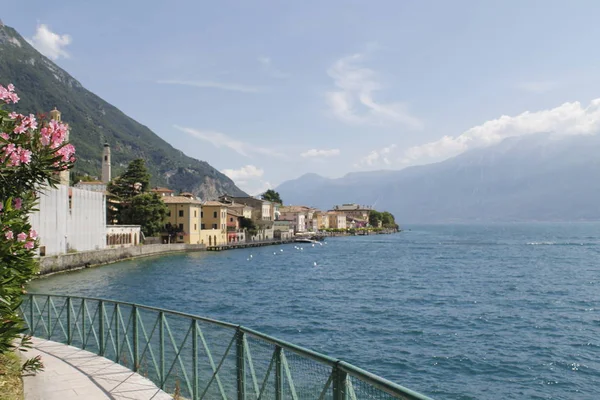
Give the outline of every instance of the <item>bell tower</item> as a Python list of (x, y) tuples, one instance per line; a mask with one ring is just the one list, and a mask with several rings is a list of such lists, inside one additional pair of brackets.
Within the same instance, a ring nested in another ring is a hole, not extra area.
[[(68, 170), (64, 170), (59, 173), (59, 184), (67, 186), (71, 185), (70, 184), (70, 171)], [(49, 116), (50, 114), (50, 119), (56, 121), (56, 122), (60, 122), (62, 121), (61, 117), (61, 113), (55, 106), (54, 110), (50, 111)], [(65, 141), (69, 141), (69, 131), (67, 131)]]
[(103, 151), (102, 168), (102, 182), (108, 184), (111, 180), (111, 155), (110, 146), (107, 142), (106, 144), (105, 142)]

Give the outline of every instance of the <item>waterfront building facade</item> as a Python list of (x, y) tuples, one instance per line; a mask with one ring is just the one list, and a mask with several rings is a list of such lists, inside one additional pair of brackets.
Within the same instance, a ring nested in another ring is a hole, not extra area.
[(165, 196), (161, 198), (168, 208), (168, 212), (165, 224), (165, 230), (161, 236), (163, 243), (168, 243), (172, 242), (179, 243), (197, 244), (201, 243), (201, 235), (200, 235), (202, 220), (202, 213), (201, 202), (192, 196), (187, 196), (179, 195), (177, 196)]
[(137, 225), (106, 225), (106, 245), (108, 248), (127, 247), (134, 246), (140, 244), (142, 239), (141, 226)]
[(341, 212), (328, 212), (329, 226), (329, 228), (334, 229), (347, 229), (346, 218), (346, 214)]
[(362, 206), (354, 203), (345, 204), (339, 205), (334, 206), (332, 210), (328, 211), (335, 212), (342, 212), (346, 215), (361, 220), (368, 221), (369, 217), (369, 213), (372, 211), (372, 207), (368, 206)]

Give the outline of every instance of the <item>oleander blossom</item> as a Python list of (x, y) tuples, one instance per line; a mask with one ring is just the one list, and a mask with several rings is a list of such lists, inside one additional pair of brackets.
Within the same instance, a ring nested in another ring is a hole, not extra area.
[(20, 99), (16, 93), (14, 93), (14, 85), (12, 84), (8, 84), (6, 88), (4, 86), (0, 85), (0, 101), (4, 101), (6, 104), (13, 103), (17, 103)]
[(17, 241), (20, 242), (25, 242), (27, 239), (28, 235), (26, 233), (22, 232), (17, 235)]
[(33, 240), (37, 239), (38, 235), (37, 231), (33, 229), (31, 229), (29, 233), (29, 237)]
[(22, 199), (20, 198), (15, 198), (14, 201), (14, 207), (16, 210), (20, 210), (22, 207)]
[(28, 241), (24, 244), (24, 248), (30, 250), (34, 248), (35, 244), (33, 241)]
[(10, 231), (5, 232), (5, 237), (7, 240), (11, 240), (14, 239), (14, 234), (13, 232), (9, 230)]

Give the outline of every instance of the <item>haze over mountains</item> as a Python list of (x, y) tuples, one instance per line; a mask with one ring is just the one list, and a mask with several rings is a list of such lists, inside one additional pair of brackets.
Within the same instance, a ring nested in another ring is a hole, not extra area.
[(0, 77), (4, 85), (11, 83), (15, 85), (21, 100), (15, 107), (16, 111), (24, 113), (46, 113), (56, 107), (62, 112), (63, 120), (71, 126), (71, 141), (76, 147), (78, 160), (73, 172), (100, 176), (100, 164), (103, 145), (107, 141), (111, 146), (113, 169), (113, 176), (123, 171), (129, 162), (136, 158), (144, 158), (152, 175), (152, 184), (157, 185), (167, 185), (174, 190), (191, 192), (203, 198), (216, 198), (219, 194), (245, 195), (232, 180), (204, 161), (200, 161), (187, 156), (182, 152), (174, 148), (148, 128), (129, 117), (115, 107), (84, 88), (77, 80), (35, 49), (14, 29), (0, 23)]
[(563, 136), (547, 134), (534, 134), (507, 139), (493, 146), (475, 149), (438, 163), (406, 168), (399, 171), (380, 171), (349, 174), (339, 179), (330, 179), (314, 174), (307, 174), (295, 180), (284, 182), (276, 189), (286, 203), (303, 204), (329, 209), (332, 205), (350, 202), (373, 205), (378, 209), (393, 212), (400, 224), (413, 222), (502, 221), (565, 221), (600, 220), (600, 135)]

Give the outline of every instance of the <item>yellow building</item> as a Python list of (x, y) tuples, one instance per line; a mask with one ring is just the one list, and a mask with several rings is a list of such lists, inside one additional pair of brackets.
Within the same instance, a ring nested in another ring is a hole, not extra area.
[(173, 227), (179, 230), (174, 237), (170, 237), (166, 230), (162, 236), (163, 242), (173, 242), (180, 243), (197, 244), (201, 243), (201, 225), (202, 221), (201, 216), (202, 215), (201, 202), (190, 195), (179, 195), (177, 196), (165, 196), (161, 198), (168, 208), (168, 212), (165, 224), (169, 224)]
[(202, 204), (202, 208), (201, 243), (210, 246), (225, 244), (227, 244), (227, 205), (217, 201), (207, 201)]
[(329, 228), (336, 229), (345, 229), (347, 228), (346, 221), (346, 215), (345, 213), (337, 212), (329, 212), (327, 213), (329, 220)]
[(321, 212), (315, 212), (313, 216), (313, 221), (314, 229), (318, 230), (323, 229), (328, 229), (329, 227), (329, 217), (327, 213)]

